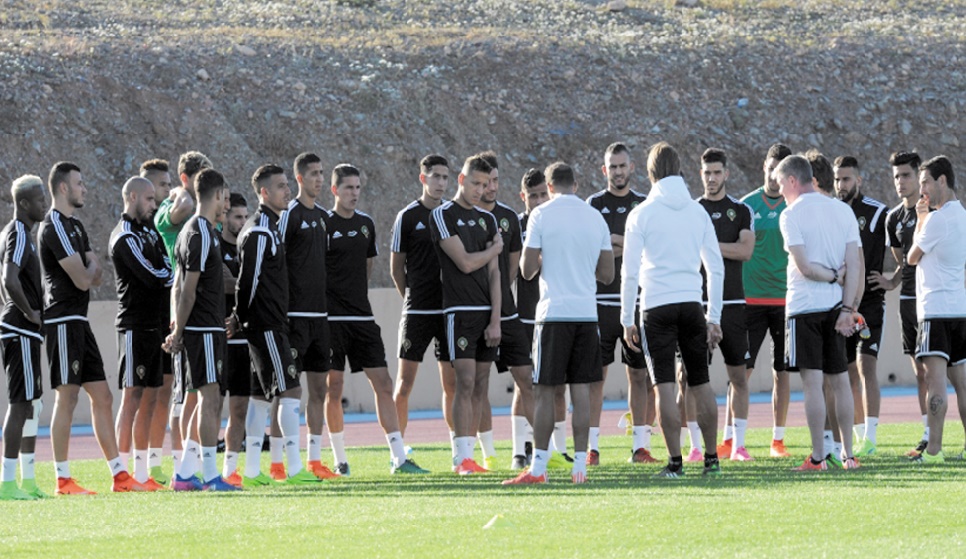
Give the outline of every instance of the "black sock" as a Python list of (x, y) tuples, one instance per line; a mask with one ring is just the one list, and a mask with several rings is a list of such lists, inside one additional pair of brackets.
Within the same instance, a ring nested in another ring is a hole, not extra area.
[(811, 462), (813, 465), (817, 465), (821, 464), (823, 460), (819, 460), (817, 461), (812, 457), (810, 457)]
[(718, 463), (718, 458), (717, 453), (710, 454), (705, 452), (704, 457), (704, 464), (706, 467), (711, 466)]
[(678, 471), (682, 469), (683, 465), (683, 459), (680, 455), (678, 456), (673, 456), (669, 458), (669, 462), (668, 464), (669, 468), (673, 471)]

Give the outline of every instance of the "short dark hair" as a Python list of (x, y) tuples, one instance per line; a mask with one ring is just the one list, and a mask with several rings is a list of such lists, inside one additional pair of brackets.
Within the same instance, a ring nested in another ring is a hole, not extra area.
[(492, 150), (487, 150), (477, 154), (477, 155), (486, 161), (490, 165), (491, 169), (498, 169), (498, 165), (497, 154)]
[(535, 168), (531, 168), (526, 171), (521, 180), (521, 189), (524, 193), (529, 189), (537, 186), (546, 182), (545, 173)]
[(625, 153), (629, 153), (629, 148), (622, 142), (615, 142), (606, 147), (604, 154), (605, 158), (612, 155), (616, 154)]
[(360, 170), (351, 164), (344, 163), (335, 166), (332, 171), (331, 176), (331, 183), (336, 186), (340, 185), (343, 179), (347, 177), (356, 176), (361, 177), (361, 173)]
[(721, 163), (723, 167), (727, 167), (727, 155), (723, 150), (716, 148), (709, 148), (704, 151), (701, 157), (702, 163)]
[(275, 164), (266, 164), (259, 167), (252, 176), (251, 182), (256, 195), (256, 196), (260, 195), (260, 189), (270, 177), (278, 175), (284, 175), (284, 171), (283, 168)]
[(550, 164), (545, 170), (544, 175), (545, 181), (550, 184), (553, 184), (555, 188), (573, 188), (576, 182), (575, 176), (572, 167), (561, 161)]
[(199, 200), (209, 201), (215, 193), (225, 188), (225, 180), (222, 174), (211, 168), (202, 168), (194, 177), (194, 188)]
[(449, 164), (447, 159), (443, 156), (438, 154), (431, 154), (424, 157), (420, 162), (420, 169), (423, 174), (431, 172), (432, 168), (436, 166), (443, 166), (448, 167)]
[(309, 152), (305, 152), (298, 155), (294, 160), (293, 169), (296, 175), (300, 176), (304, 175), (309, 165), (315, 163), (321, 163), (322, 161), (320, 157), (314, 153)]
[(824, 155), (815, 149), (810, 149), (804, 155), (805, 159), (809, 162), (812, 170), (812, 174), (817, 183), (818, 188), (827, 193), (831, 194), (834, 190), (834, 172), (832, 166)]
[(772, 158), (778, 161), (780, 161), (784, 159), (792, 154), (791, 149), (787, 146), (780, 143), (776, 143), (771, 146), (768, 150), (766, 154), (766, 159)]
[(168, 161), (163, 159), (151, 159), (142, 163), (139, 170), (141, 176), (145, 176), (148, 174), (158, 172), (162, 172), (166, 173), (170, 171), (170, 166)]
[(951, 189), (955, 190), (955, 179), (952, 165), (948, 157), (941, 155), (932, 158), (921, 164), (920, 171), (925, 171), (929, 173), (931, 177), (935, 180), (942, 176), (946, 176), (947, 186)]
[(903, 151), (899, 151), (892, 154), (889, 159), (891, 166), (896, 167), (908, 164), (913, 170), (918, 170), (922, 162), (920, 155), (914, 151), (910, 152)]
[(241, 207), (248, 207), (247, 201), (242, 194), (236, 192), (232, 192), (229, 197), (230, 203), (230, 208)]
[(55, 193), (56, 186), (66, 181), (69, 174), (74, 171), (81, 172), (80, 168), (76, 163), (65, 161), (61, 161), (54, 164), (50, 171), (48, 179), (48, 187), (52, 195)]
[(479, 155), (475, 155), (466, 159), (462, 168), (461, 172), (463, 175), (467, 175), (473, 172), (482, 172), (488, 174), (492, 171), (493, 168), (486, 159)]
[(203, 153), (196, 151), (190, 151), (180, 155), (178, 166), (178, 171), (179, 175), (185, 175), (190, 178), (203, 169), (212, 168), (211, 161)]
[(667, 142), (662, 141), (650, 146), (647, 164), (647, 169), (650, 179), (654, 182), (658, 181), (670, 176), (680, 175), (681, 170), (680, 159), (675, 149)]
[(849, 155), (840, 156), (835, 159), (833, 165), (834, 168), (853, 168), (859, 171), (859, 164), (857, 158), (853, 156)]

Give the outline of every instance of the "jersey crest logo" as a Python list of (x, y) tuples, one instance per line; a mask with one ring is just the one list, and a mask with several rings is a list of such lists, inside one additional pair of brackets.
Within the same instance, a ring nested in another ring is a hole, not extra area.
[(632, 209), (636, 207), (641, 203), (636, 201), (631, 203), (630, 208)]
[(407, 337), (403, 342), (403, 348), (406, 352), (407, 351), (411, 348), (411, 342)]
[(714, 212), (711, 214), (711, 218), (714, 220), (716, 220), (720, 218), (721, 217), (721, 213), (719, 212)]
[(734, 221), (737, 217), (736, 212), (732, 209), (728, 209), (726, 213), (726, 214), (730, 221)]
[(601, 211), (602, 214), (607, 214), (611, 213), (609, 209), (606, 207), (604, 207)]
[(457, 344), (461, 350), (465, 350), (468, 346), (468, 341), (465, 337), (461, 337), (457, 340)]
[(867, 222), (864, 216), (860, 216), (857, 221), (858, 221), (858, 224), (860, 231), (865, 229)]
[(482, 229), (486, 232), (487, 228), (485, 220), (483, 218), (479, 218), (479, 223)]
[(293, 347), (294, 348), (290, 348), (290, 350), (293, 360), (299, 359), (298, 358), (298, 351), (297, 349)]
[(619, 207), (618, 209), (617, 207), (617, 212), (620, 214), (626, 213), (627, 212), (627, 208), (623, 207)]
[(500, 222), (500, 227), (501, 231), (506, 232), (510, 231), (509, 230), (509, 222), (506, 218), (502, 218)]
[(136, 373), (137, 375), (140, 379), (144, 379), (146, 373), (146, 369), (143, 365), (139, 365), (136, 369)]
[(426, 229), (426, 226), (422, 223), (424, 222), (418, 222), (414, 229), (418, 231), (418, 230), (422, 230)]
[(369, 238), (369, 231), (367, 226), (363, 225), (360, 230), (363, 235), (367, 238)]

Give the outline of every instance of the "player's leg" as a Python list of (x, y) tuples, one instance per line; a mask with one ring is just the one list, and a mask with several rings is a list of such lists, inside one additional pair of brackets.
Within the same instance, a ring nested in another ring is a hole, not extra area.
[[(9, 402), (3, 425), (3, 452), (2, 467), (0, 467), (0, 500), (31, 500), (35, 498), (19, 488), (16, 481), (17, 466), (22, 444), (24, 425), (34, 409), (31, 401)], [(8, 382), (12, 382), (12, 377), (8, 375)], [(13, 393), (12, 389), (7, 393)]]
[(650, 454), (651, 425), (648, 421), (648, 402), (651, 391), (648, 374), (646, 368), (629, 365), (625, 366), (628, 380), (628, 404), (631, 416), (632, 434), (632, 445), (630, 462), (639, 463), (649, 463), (658, 462)]
[[(956, 393), (958, 411), (961, 421), (961, 423), (966, 430), (966, 363), (960, 362), (959, 364), (947, 367), (947, 376)], [(957, 455), (962, 459), (966, 459), (966, 448)]]
[(412, 361), (400, 358), (399, 361), (394, 393), (393, 398), (399, 422), (400, 431), (404, 434), (408, 421), (409, 397), (413, 388), (420, 363), (416, 361)]
[[(49, 497), (36, 485), (35, 470), (35, 449), (40, 417), (43, 406), (42, 400), (40, 348), (41, 338), (22, 336), (5, 338), (0, 344), (3, 352), (3, 359), (8, 381), (8, 400), (11, 406), (25, 402), (30, 408), (23, 410), (25, 414), (20, 433), (20, 443), (21, 491), (34, 498), (40, 499)], [(7, 428), (5, 425), (2, 431), (6, 439)], [(18, 421), (14, 419), (11, 431)], [(12, 431), (11, 438), (16, 435)]]
[(862, 400), (864, 412), (863, 423), (863, 438), (860, 449), (856, 453), (859, 457), (876, 453), (877, 437), (877, 431), (881, 401), (881, 394), (877, 376), (877, 356), (860, 352), (858, 359), (858, 370), (862, 383)]
[(511, 469), (521, 469), (526, 466), (526, 443), (532, 442), (532, 427), (534, 419), (535, 407), (532, 366), (516, 366), (510, 368), (510, 372), (513, 377), (514, 389), (511, 407), (512, 462)]
[[(784, 436), (790, 399), (790, 379), (785, 363), (785, 307), (780, 305), (775, 307), (766, 307), (768, 313), (765, 318), (771, 338), (773, 361), (772, 367), (773, 383), (772, 399), (773, 415), (773, 439), (771, 453), (772, 457), (787, 457), (791, 455), (785, 450)], [(751, 335), (749, 330), (749, 343), (751, 340)]]
[(119, 455), (114, 429), (114, 420), (112, 411), (113, 397), (110, 388), (105, 380), (86, 382), (82, 385), (90, 400), (91, 416), (95, 437), (107, 462), (114, 480), (112, 490), (116, 492), (145, 491), (145, 487), (128, 474), (127, 465), (123, 463)]
[(929, 439), (927, 447), (924, 452), (934, 456), (942, 451), (942, 439), (945, 417), (948, 407), (947, 382), (947, 362), (944, 357), (935, 355), (928, 355), (919, 357), (924, 367), (926, 375), (927, 392)]
[(559, 325), (542, 325), (535, 325), (535, 349), (533, 357), (534, 364), (533, 383), (534, 412), (532, 425), (534, 430), (534, 447), (533, 460), (529, 468), (520, 473), (516, 478), (504, 481), (504, 485), (543, 483), (547, 481), (547, 470), (551, 454), (550, 443), (554, 428), (555, 412), (555, 396), (558, 386), (563, 384), (565, 372), (559, 365), (566, 362), (560, 355), (555, 355), (554, 344), (557, 340), (553, 329)]
[[(167, 353), (162, 351), (162, 384), (157, 390), (156, 396), (153, 408), (146, 408), (146, 401), (142, 399), (142, 404), (138, 413), (150, 418), (149, 449), (148, 457), (149, 477), (164, 486), (170, 479), (163, 473), (162, 460), (164, 440), (168, 427), (169, 417), (174, 381), (172, 357)], [(175, 435), (171, 439), (172, 450), (180, 449), (180, 442)], [(176, 433), (181, 430), (172, 426), (171, 432)]]
[(819, 464), (824, 461), (823, 432), (827, 414), (826, 405), (823, 389), (824, 375), (820, 369), (800, 369), (800, 375), (802, 380), (805, 404), (806, 421), (810, 432), (811, 450), (810, 456), (812, 464)]

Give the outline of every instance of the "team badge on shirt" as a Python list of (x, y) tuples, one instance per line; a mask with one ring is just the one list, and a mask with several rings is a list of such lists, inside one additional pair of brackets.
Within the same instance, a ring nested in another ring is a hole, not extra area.
[(864, 216), (860, 216), (857, 221), (858, 221), (858, 225), (860, 230), (864, 230), (867, 222)]
[(502, 232), (504, 232), (504, 233), (509, 231), (509, 222), (506, 218), (502, 218), (499, 225)]
[(482, 229), (487, 230), (487, 228), (485, 220), (481, 217), (479, 220), (479, 223)]
[(736, 212), (732, 209), (728, 209), (726, 213), (726, 214), (729, 219), (729, 220), (733, 221), (735, 220), (737, 216)]
[(289, 365), (287, 371), (288, 376), (291, 378), (296, 378), (297, 374), (297, 371), (295, 366), (293, 365)]
[(369, 230), (367, 226), (363, 225), (360, 230), (363, 235), (367, 238), (369, 238)]

